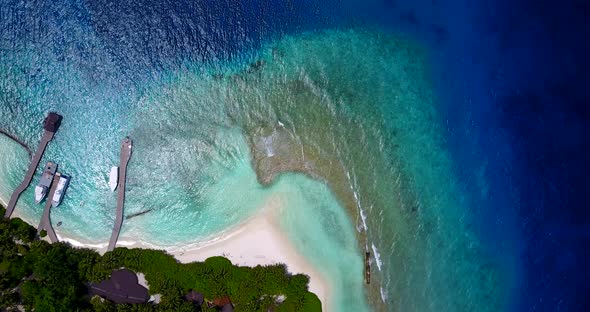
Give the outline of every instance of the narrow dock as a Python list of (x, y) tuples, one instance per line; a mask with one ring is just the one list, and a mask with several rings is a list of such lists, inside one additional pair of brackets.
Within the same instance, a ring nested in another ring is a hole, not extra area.
[(32, 159), (23, 181), (14, 191), (6, 208), (4, 218), (10, 218), (15, 208), (17, 202), (21, 194), (27, 189), (31, 182), (40, 161), (49, 142), (52, 140), (60, 125), (62, 117), (56, 113), (50, 112), (44, 121), (44, 132), (38, 147)]
[(125, 196), (125, 192), (126, 176), (127, 166), (131, 156), (132, 148), (132, 142), (130, 138), (126, 137), (121, 144), (120, 162), (119, 169), (118, 190), (117, 203), (116, 218), (112, 234), (108, 246), (107, 251), (111, 251), (115, 248), (123, 222), (123, 212)]
[(37, 229), (37, 233), (40, 234), (42, 230), (46, 230), (47, 233), (52, 243), (58, 242), (57, 236), (52, 226), (50, 218), (50, 211), (52, 207), (52, 201), (60, 179), (60, 173), (56, 173), (53, 177), (53, 181), (49, 192), (47, 196), (44, 212), (38, 227)]

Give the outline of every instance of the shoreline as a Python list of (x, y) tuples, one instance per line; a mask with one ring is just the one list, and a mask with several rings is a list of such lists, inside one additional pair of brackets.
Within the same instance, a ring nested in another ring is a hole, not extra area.
[[(318, 296), (321, 302), (323, 311), (332, 311), (330, 302), (331, 288), (325, 277), (319, 272), (297, 251), (279, 225), (279, 215), (282, 204), (279, 198), (274, 197), (268, 200), (257, 213), (226, 231), (207, 239), (198, 241), (182, 246), (160, 246), (137, 240), (130, 240), (123, 235), (121, 240), (117, 242), (118, 247), (164, 250), (182, 263), (199, 262), (214, 256), (222, 256), (227, 258), (235, 265), (253, 267), (259, 265), (267, 265), (281, 263), (285, 264), (290, 274), (304, 274), (309, 276), (309, 290)], [(93, 249), (101, 254), (106, 252), (108, 242), (95, 244), (83, 242), (64, 235), (56, 229), (59, 240), (70, 243), (73, 247)], [(13, 215), (31, 224), (29, 220), (19, 213), (17, 209)], [(0, 203), (5, 204), (0, 198)]]

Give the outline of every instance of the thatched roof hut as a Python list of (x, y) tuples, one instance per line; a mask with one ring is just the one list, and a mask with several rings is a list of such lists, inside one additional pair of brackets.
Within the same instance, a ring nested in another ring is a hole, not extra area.
[(118, 304), (125, 303), (131, 304), (140, 303), (146, 303), (149, 299), (148, 289), (139, 284), (137, 276), (134, 272), (126, 269), (113, 271), (110, 278), (99, 283), (89, 283), (89, 294), (92, 296), (97, 295)]
[(47, 131), (55, 133), (58, 129), (61, 123), (62, 117), (62, 116), (56, 113), (52, 112), (50, 112), (47, 116), (44, 121), (44, 129)]
[(185, 300), (193, 303), (200, 306), (202, 305), (204, 301), (204, 295), (194, 290), (190, 290), (184, 297)]
[(213, 307), (217, 308), (219, 311), (224, 312), (233, 312), (234, 310), (233, 304), (228, 296), (224, 296), (216, 298), (211, 302), (208, 302), (208, 305), (210, 308)]
[(220, 312), (233, 312), (234, 310), (233, 304), (229, 303), (221, 307)]

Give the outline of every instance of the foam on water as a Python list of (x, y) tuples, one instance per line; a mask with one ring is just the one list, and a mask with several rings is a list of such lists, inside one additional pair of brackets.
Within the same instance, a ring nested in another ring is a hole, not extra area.
[(386, 302), (388, 297), (387, 296), (386, 292), (385, 292), (383, 287), (381, 287), (379, 288), (380, 292), (381, 300), (384, 302)]
[(325, 184), (311, 180), (300, 175), (289, 174), (281, 177), (271, 188), (273, 193), (279, 195), (286, 204), (281, 211), (281, 224), (296, 247), (326, 279), (331, 287), (332, 305), (335, 311), (368, 311), (363, 284), (363, 262), (358, 250), (352, 224), (349, 217), (341, 207)]
[(375, 261), (376, 264), (379, 271), (381, 271), (382, 265), (381, 256), (376, 247), (374, 243), (372, 243), (371, 245), (371, 249), (372, 248)]

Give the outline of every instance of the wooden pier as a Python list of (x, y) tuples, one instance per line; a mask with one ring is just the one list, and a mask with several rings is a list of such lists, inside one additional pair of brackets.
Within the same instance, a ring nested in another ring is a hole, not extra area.
[(23, 181), (14, 191), (6, 208), (4, 218), (10, 218), (15, 208), (17, 202), (21, 194), (27, 189), (31, 182), (40, 161), (49, 142), (52, 140), (60, 125), (62, 117), (56, 113), (49, 113), (44, 122), (44, 132), (38, 147), (32, 159)]
[(58, 242), (59, 241), (55, 232), (52, 226), (50, 218), (50, 211), (52, 207), (52, 201), (60, 179), (60, 173), (56, 173), (53, 177), (53, 179), (50, 190), (47, 197), (44, 212), (38, 227), (37, 230), (38, 236), (42, 230), (46, 230), (47, 233), (52, 243)]
[(116, 218), (112, 234), (108, 246), (107, 251), (111, 251), (115, 248), (119, 235), (123, 221), (123, 212), (125, 197), (125, 192), (126, 176), (127, 166), (131, 156), (132, 148), (132, 142), (130, 138), (126, 137), (121, 144), (120, 163), (119, 168), (118, 191), (117, 203)]

